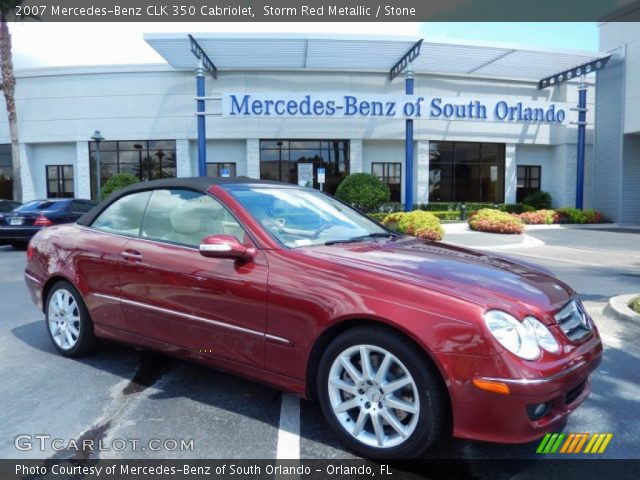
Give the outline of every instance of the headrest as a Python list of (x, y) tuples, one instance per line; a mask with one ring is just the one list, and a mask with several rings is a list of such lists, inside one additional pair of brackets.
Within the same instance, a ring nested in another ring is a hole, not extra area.
[(173, 209), (170, 215), (170, 222), (172, 227), (175, 232), (185, 234), (189, 234), (197, 232), (201, 227), (201, 221), (200, 214), (194, 206), (186, 205)]

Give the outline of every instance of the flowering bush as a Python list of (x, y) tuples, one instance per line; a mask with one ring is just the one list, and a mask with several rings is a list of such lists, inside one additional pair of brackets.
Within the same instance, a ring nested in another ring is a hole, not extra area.
[(552, 210), (537, 210), (533, 212), (526, 212), (519, 214), (512, 214), (521, 220), (526, 224), (534, 225), (558, 223), (559, 219), (559, 214)]
[(492, 233), (511, 234), (519, 234), (523, 233), (525, 226), (521, 220), (515, 216), (508, 213), (493, 209), (482, 209), (470, 217), (468, 221), (470, 228), (473, 230)]
[(382, 223), (387, 226), (401, 233), (414, 236), (419, 238), (437, 241), (442, 239), (444, 235), (444, 231), (437, 217), (430, 213), (425, 211), (414, 211), (410, 212), (398, 212), (387, 215), (384, 219)]

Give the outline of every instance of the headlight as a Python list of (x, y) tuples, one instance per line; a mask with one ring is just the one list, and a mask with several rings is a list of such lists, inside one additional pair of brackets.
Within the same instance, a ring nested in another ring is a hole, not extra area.
[(547, 327), (534, 317), (529, 316), (523, 320), (523, 324), (527, 325), (532, 329), (540, 347), (551, 353), (559, 353), (560, 348), (558, 343)]
[(484, 320), (490, 332), (503, 347), (521, 358), (528, 360), (536, 360), (540, 355), (540, 349), (533, 329), (530, 325), (520, 322), (514, 317), (504, 312), (495, 310), (484, 313)]

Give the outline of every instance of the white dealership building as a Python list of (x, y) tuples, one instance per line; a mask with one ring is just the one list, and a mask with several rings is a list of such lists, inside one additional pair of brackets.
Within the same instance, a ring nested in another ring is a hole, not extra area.
[[(105, 138), (99, 145), (101, 183), (117, 172), (130, 172), (144, 180), (168, 176), (197, 176), (206, 153), (206, 170), (211, 176), (240, 175), (295, 183), (318, 182), (318, 169), (325, 169), (325, 190), (332, 192), (347, 173), (366, 172), (380, 176), (391, 188), (394, 201), (404, 201), (409, 187), (415, 204), (440, 201), (512, 203), (539, 189), (550, 192), (555, 206), (575, 205), (578, 81), (572, 80), (538, 89), (541, 79), (605, 57), (608, 53), (546, 50), (516, 46), (432, 42), (415, 38), (301, 35), (147, 34), (144, 39), (167, 60), (167, 64), (47, 68), (16, 72), (23, 200), (57, 196), (96, 197), (96, 144), (91, 138), (97, 129)], [(613, 188), (602, 180), (611, 176), (594, 151), (595, 75), (588, 75), (584, 195), (585, 207), (597, 206), (602, 188)], [(11, 196), (9, 129), (4, 110), (0, 117), (0, 197)], [(630, 109), (625, 129), (633, 138), (618, 154), (619, 158), (635, 139), (633, 119), (640, 111)], [(619, 203), (605, 211), (616, 220), (621, 218)], [(619, 39), (601, 43), (603, 50), (611, 50)], [(196, 86), (198, 74), (206, 90), (198, 96)], [(413, 78), (413, 95), (406, 94), (407, 78)], [(198, 130), (199, 117), (206, 119), (206, 134)], [(203, 102), (205, 115), (197, 115), (197, 98)], [(627, 89), (637, 88), (638, 81), (626, 80)], [(409, 149), (406, 142), (409, 127), (413, 133)], [(637, 167), (637, 157), (630, 162)]]

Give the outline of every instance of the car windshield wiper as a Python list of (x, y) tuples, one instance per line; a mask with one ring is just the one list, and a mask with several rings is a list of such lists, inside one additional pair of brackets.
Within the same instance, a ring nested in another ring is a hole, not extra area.
[(353, 237), (348, 239), (332, 240), (325, 242), (325, 245), (329, 246), (335, 244), (354, 243), (376, 238), (394, 238), (399, 235), (389, 232), (381, 232), (379, 233), (373, 233), (365, 235)]

